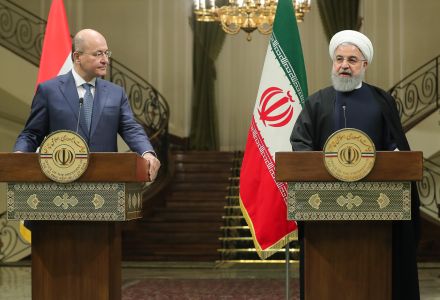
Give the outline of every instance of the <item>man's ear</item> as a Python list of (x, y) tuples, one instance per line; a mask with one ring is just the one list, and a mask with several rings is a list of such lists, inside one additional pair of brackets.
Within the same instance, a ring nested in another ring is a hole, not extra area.
[(73, 52), (72, 55), (72, 62), (74, 63), (79, 62), (79, 53), (77, 52)]

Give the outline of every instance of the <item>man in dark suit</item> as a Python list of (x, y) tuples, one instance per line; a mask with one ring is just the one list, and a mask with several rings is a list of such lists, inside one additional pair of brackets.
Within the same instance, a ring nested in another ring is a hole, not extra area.
[[(132, 151), (136, 152), (149, 162), (150, 166), (149, 173), (151, 180), (155, 180), (160, 163), (156, 157), (152, 146), (142, 127), (135, 121), (124, 90), (119, 86), (100, 78), (105, 76), (111, 54), (107, 46), (106, 40), (99, 32), (89, 29), (85, 29), (78, 32), (74, 37), (72, 51), (73, 69), (68, 73), (42, 83), (38, 87), (32, 103), (31, 113), (24, 129), (17, 139), (14, 150), (18, 152), (34, 152), (39, 147), (45, 136), (57, 130), (66, 130), (77, 131), (77, 125), (79, 121), (78, 133), (86, 140), (91, 152), (117, 152), (117, 134), (119, 133)], [(78, 115), (82, 116), (78, 122)]]

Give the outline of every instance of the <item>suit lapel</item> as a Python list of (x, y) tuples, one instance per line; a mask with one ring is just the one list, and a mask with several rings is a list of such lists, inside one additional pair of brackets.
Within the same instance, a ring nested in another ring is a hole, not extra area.
[(94, 133), (95, 132), (100, 119), (102, 114), (103, 108), (104, 108), (108, 98), (108, 92), (107, 83), (99, 78), (97, 78), (96, 82), (94, 99), (92, 117), (90, 134), (90, 138)]
[(60, 90), (68, 104), (68, 105), (75, 115), (77, 119), (77, 117), (79, 109), (79, 98), (75, 83), (73, 76), (71, 72), (68, 73), (59, 77), (60, 86)]

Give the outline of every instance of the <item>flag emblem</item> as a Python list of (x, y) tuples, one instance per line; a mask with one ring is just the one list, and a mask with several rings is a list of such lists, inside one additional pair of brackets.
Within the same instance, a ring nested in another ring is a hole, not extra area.
[(344, 128), (333, 133), (327, 140), (324, 146), (324, 165), (331, 175), (342, 181), (350, 182), (360, 180), (368, 175), (374, 166), (375, 160), (375, 145), (368, 135), (360, 130), (352, 128)]
[(264, 126), (281, 127), (287, 124), (291, 121), (293, 114), (293, 105), (294, 100), (291, 94), (291, 90), (284, 93), (282, 89), (277, 87), (270, 87), (264, 91), (260, 99), (260, 106), (258, 111), (260, 118), (264, 125)]

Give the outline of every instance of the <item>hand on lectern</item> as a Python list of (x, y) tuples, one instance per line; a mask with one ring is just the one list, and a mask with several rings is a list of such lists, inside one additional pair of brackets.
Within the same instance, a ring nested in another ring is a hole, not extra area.
[(147, 160), (149, 163), (149, 172), (150, 180), (153, 181), (154, 181), (157, 175), (157, 173), (161, 165), (160, 161), (158, 160), (154, 154), (150, 153), (145, 153), (144, 155), (143, 153), (143, 158)]

